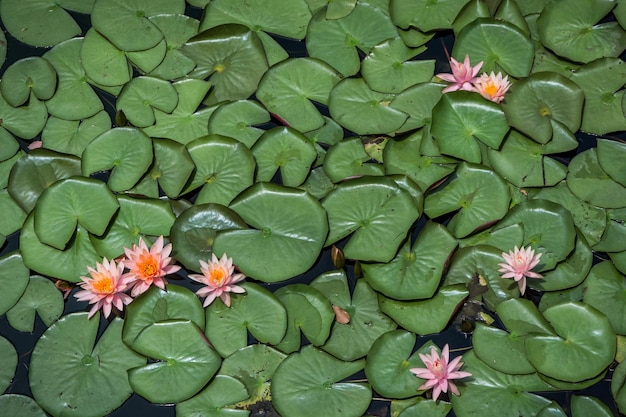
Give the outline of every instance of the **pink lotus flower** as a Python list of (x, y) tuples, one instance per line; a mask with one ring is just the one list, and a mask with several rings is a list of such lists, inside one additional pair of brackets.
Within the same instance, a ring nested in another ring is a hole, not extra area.
[(475, 91), (473, 84), (478, 80), (477, 75), (483, 64), (482, 60), (474, 68), (470, 64), (470, 60), (467, 54), (463, 63), (460, 63), (453, 58), (450, 58), (450, 65), (452, 73), (442, 73), (435, 75), (445, 81), (452, 83), (445, 88), (442, 92), (445, 93), (458, 90)]
[(503, 99), (511, 84), (508, 80), (508, 76), (503, 77), (500, 71), (496, 76), (493, 71), (488, 75), (484, 72), (479, 79), (474, 84), (475, 91), (479, 92), (483, 97), (496, 103), (500, 103)]
[(195, 281), (205, 284), (206, 285), (195, 293), (200, 297), (206, 297), (203, 304), (204, 307), (208, 306), (218, 297), (222, 300), (227, 307), (230, 307), (231, 301), (229, 293), (244, 293), (245, 289), (234, 284), (244, 279), (246, 276), (240, 273), (235, 274), (232, 262), (232, 258), (228, 258), (225, 253), (220, 260), (212, 253), (212, 259), (209, 264), (201, 260), (200, 261), (202, 275), (196, 274), (190, 274), (189, 277)]
[(122, 276), (124, 280), (132, 289), (131, 296), (135, 297), (148, 290), (152, 284), (162, 289), (165, 289), (166, 280), (164, 276), (177, 272), (182, 267), (175, 265), (169, 265), (172, 259), (168, 257), (173, 246), (169, 244), (164, 247), (164, 239), (161, 235), (154, 243), (149, 251), (142, 237), (139, 241), (139, 246), (133, 245), (132, 249), (124, 248), (126, 259), (122, 261), (124, 266), (130, 270)]
[(530, 271), (539, 263), (542, 254), (538, 253), (536, 256), (532, 247), (518, 249), (515, 245), (514, 250), (507, 253), (503, 252), (502, 255), (506, 263), (502, 263), (498, 264), (501, 268), (497, 271), (503, 273), (501, 278), (512, 278), (518, 282), (520, 292), (523, 296), (526, 286), (526, 277), (533, 278), (544, 278), (541, 274)]
[(446, 393), (448, 389), (457, 396), (460, 395), (457, 386), (450, 380), (458, 379), (471, 376), (471, 373), (458, 370), (462, 367), (463, 362), (461, 362), (462, 356), (458, 356), (449, 363), (449, 347), (447, 343), (442, 350), (441, 356), (439, 356), (434, 346), (432, 347), (430, 355), (426, 354), (419, 354), (420, 358), (426, 366), (426, 368), (411, 368), (410, 372), (414, 373), (417, 377), (428, 380), (417, 389), (420, 390), (425, 390), (433, 388), (433, 400), (437, 400), (441, 392)]
[(81, 276), (82, 282), (78, 284), (82, 289), (73, 295), (80, 301), (87, 301), (91, 304), (94, 304), (89, 313), (87, 318), (91, 318), (99, 309), (103, 310), (105, 318), (109, 316), (113, 306), (122, 312), (124, 305), (128, 304), (133, 300), (130, 296), (124, 293), (129, 287), (121, 278), (124, 267), (122, 263), (116, 264), (115, 260), (109, 261), (105, 257), (102, 263), (97, 263), (95, 271), (91, 266), (87, 268), (91, 277), (87, 277)]

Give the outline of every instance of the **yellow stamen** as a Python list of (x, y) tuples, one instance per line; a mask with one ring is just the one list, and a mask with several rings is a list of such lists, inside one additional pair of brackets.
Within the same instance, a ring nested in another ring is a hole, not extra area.
[(497, 92), (498, 91), (498, 87), (495, 84), (491, 83), (486, 86), (485, 86), (483, 90), (486, 94), (490, 96), (494, 96)]
[(223, 268), (219, 267), (216, 268), (210, 271), (210, 276), (209, 278), (212, 284), (216, 286), (221, 286), (227, 275)]
[(137, 264), (137, 267), (141, 274), (137, 274), (139, 279), (143, 279), (152, 278), (158, 274), (159, 269), (159, 265), (156, 259), (152, 256), (143, 257)]
[(112, 278), (110, 276), (99, 274), (94, 278), (92, 285), (95, 291), (95, 292), (105, 294), (111, 294), (114, 292), (115, 286)]

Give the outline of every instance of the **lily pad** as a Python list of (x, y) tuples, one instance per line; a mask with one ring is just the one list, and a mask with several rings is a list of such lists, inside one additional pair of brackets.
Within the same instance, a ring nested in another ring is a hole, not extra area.
[(302, 132), (314, 130), (324, 125), (324, 118), (312, 101), (327, 106), (330, 92), (335, 85), (340, 81), (341, 77), (334, 69), (324, 62), (316, 59), (306, 57), (289, 59), (271, 67), (261, 80), (255, 95), (263, 104), (269, 112), (276, 115), (289, 126)]
[(363, 141), (358, 137), (350, 137), (342, 140), (332, 145), (328, 150), (325, 156), (322, 168), (332, 182), (337, 182), (354, 177), (366, 175), (377, 176), (382, 176), (384, 173), (383, 166), (377, 163), (371, 162), (371, 156), (366, 152)]
[(15, 374), (18, 362), (18, 357), (15, 348), (10, 341), (0, 335), (0, 364), (1, 362), (0, 371), (0, 392), (4, 392), (9, 386)]
[[(235, 296), (231, 298), (232, 305), (228, 307), (221, 301), (214, 301), (206, 310), (206, 335), (219, 354), (226, 358), (238, 350), (247, 347), (248, 331), (258, 341), (262, 343), (278, 344), (283, 337), (287, 328), (287, 312), (278, 298), (266, 289), (254, 283), (245, 283), (240, 286), (246, 290), (245, 294)], [(266, 312), (259, 316), (259, 311)]]
[(208, 130), (210, 134), (227, 136), (236, 139), (244, 144), (250, 149), (266, 130), (254, 126), (269, 122), (271, 120), (270, 115), (266, 109), (256, 101), (248, 100), (241, 100), (222, 104), (211, 114)]
[(389, 297), (399, 300), (412, 300), (430, 298), (434, 295), (439, 285), (447, 260), (457, 245), (456, 239), (450, 234), (444, 226), (430, 221), (421, 230), (413, 245), (408, 239), (394, 259), (387, 263), (365, 263), (361, 265), (363, 276), (374, 289)]
[(171, 113), (176, 107), (178, 103), (178, 94), (174, 87), (168, 82), (157, 78), (144, 76), (134, 78), (124, 86), (116, 102), (117, 111), (123, 111), (126, 118), (133, 125), (139, 127), (146, 127), (155, 123), (155, 118), (153, 108), (160, 110), (165, 113)]
[(590, 1), (576, 0), (570, 3), (554, 2), (547, 4), (541, 13), (537, 21), (537, 27), (542, 43), (559, 55), (578, 62), (589, 62), (602, 57), (618, 57), (626, 47), (626, 32), (619, 26), (618, 22), (608, 22), (597, 24), (615, 7), (615, 2), (608, 0), (596, 0)]
[(95, 179), (75, 176), (57, 181), (45, 190), (37, 202), (34, 213), (34, 229), (40, 241), (60, 250), (65, 249), (76, 230), (78, 223), (92, 234), (103, 235), (112, 217), (118, 209), (119, 205), (115, 197), (103, 182)]
[(108, 39), (93, 28), (90, 28), (85, 35), (82, 43), (80, 52), (81, 62), (87, 76), (96, 83), (106, 86), (121, 86), (130, 81), (133, 75), (131, 66), (124, 52), (111, 43)]
[(607, 405), (597, 398), (589, 396), (579, 395), (574, 395), (571, 400), (572, 416), (575, 417), (583, 417), (592, 415), (598, 417), (611, 417), (613, 414)]
[(594, 265), (584, 282), (584, 292), (583, 301), (606, 315), (612, 324), (615, 333), (620, 334), (626, 334), (626, 312), (625, 303), (626, 285), (624, 277), (615, 267), (610, 261), (604, 261)]
[[(244, 274), (264, 282), (276, 282), (288, 279), (308, 270), (318, 258), (328, 231), (326, 212), (320, 203), (313, 197), (304, 191), (269, 183), (257, 183), (242, 193), (230, 204), (230, 208), (240, 216), (252, 229), (224, 230), (217, 234), (213, 247), (214, 252), (220, 256), (225, 253), (233, 257), (233, 261)], [(246, 247), (246, 251), (242, 252), (241, 247)]]
[(11, 106), (15, 107), (20, 106), (28, 100), (32, 91), (33, 95), (39, 99), (46, 100), (52, 97), (56, 89), (56, 73), (54, 69), (47, 60), (39, 57), (27, 57), (19, 60), (10, 65), (4, 72), (0, 84), (0, 90), (4, 98)]
[(499, 175), (484, 167), (465, 163), (461, 163), (457, 168), (455, 177), (438, 189), (428, 195), (425, 200), (424, 211), (431, 218), (436, 218), (448, 213), (458, 211), (447, 224), (448, 229), (458, 238), (466, 237), (481, 228), (502, 218), (508, 213), (510, 198), (508, 185)]
[[(96, 344), (96, 338), (100, 321), (98, 313), (92, 320), (87, 319), (87, 313), (73, 313), (63, 317), (46, 330), (33, 349), (29, 370), (30, 386), (37, 403), (52, 415), (61, 415), (87, 417), (98, 417), (109, 413), (118, 407), (133, 393), (128, 381), (127, 370), (145, 363), (145, 359), (125, 346), (121, 339), (122, 320), (116, 319), (110, 323)], [(54, 356), (57, 360), (51, 361)]]
[(27, 396), (19, 394), (7, 394), (3, 395), (0, 395), (0, 417), (10, 417), (18, 415), (22, 417), (46, 417), (47, 415), (33, 399)]
[(626, 408), (626, 393), (624, 390), (624, 384), (626, 381), (626, 362), (623, 361), (618, 365), (614, 371), (611, 383), (611, 392), (621, 412)]
[(456, 312), (461, 304), (467, 297), (469, 293), (463, 285), (454, 285), (450, 286), (444, 286), (438, 290), (436, 294), (431, 298), (423, 300), (409, 301), (401, 301), (379, 296), (379, 303), (381, 311), (391, 318), (402, 327), (417, 334), (422, 335), (432, 334), (440, 332), (445, 329), (454, 313)]
[[(395, 96), (390, 105), (395, 109), (408, 114), (410, 116), (403, 125), (397, 131), (397, 133), (408, 132), (426, 126), (430, 127), (432, 119), (432, 110), (439, 101), (441, 97), (444, 86), (442, 84), (431, 82), (425, 82), (408, 88)], [(422, 132), (429, 132), (429, 128), (422, 130)]]
[(369, 53), (372, 47), (387, 39), (398, 37), (398, 31), (386, 13), (382, 13), (378, 7), (367, 2), (358, 2), (351, 13), (341, 19), (326, 19), (326, 9), (319, 9), (309, 22), (306, 39), (306, 48), (310, 56), (326, 62), (346, 77), (356, 74), (360, 67), (359, 50), (365, 53)]
[(612, 252), (620, 252), (626, 250), (626, 240), (624, 240), (624, 236), (626, 236), (626, 226), (624, 226), (624, 222), (626, 219), (626, 206), (625, 208), (615, 209), (608, 209), (604, 211), (606, 212), (605, 223), (606, 227), (601, 230), (602, 233), (600, 241), (593, 246), (593, 249), (597, 251)]
[(478, 321), (472, 335), (472, 345), (476, 354), (483, 362), (487, 363), (493, 368), (501, 372), (515, 375), (522, 374), (530, 374), (536, 371), (526, 358), (524, 347), (525, 336), (509, 333), (504, 330), (494, 327), (488, 326)]
[(325, 245), (330, 245), (350, 235), (350, 239), (343, 248), (346, 258), (378, 262), (388, 262), (395, 256), (400, 245), (406, 236), (410, 227), (418, 218), (420, 213), (411, 194), (402, 188), (391, 179), (386, 177), (362, 177), (341, 183), (323, 199), (322, 203), (328, 214), (328, 221), (330, 229)]
[(593, 205), (605, 208), (621, 208), (625, 206), (626, 198), (626, 187), (615, 181), (602, 169), (599, 163), (596, 148), (591, 148), (576, 155), (571, 161), (568, 167), (567, 185), (575, 196)]
[(244, 384), (231, 376), (223, 375), (217, 375), (210, 384), (199, 393), (193, 397), (180, 403), (176, 404), (176, 415), (180, 417), (218, 417), (225, 416), (234, 417), (238, 416), (245, 417), (249, 415), (248, 411), (228, 407), (248, 398), (248, 393)]
[(7, 236), (14, 232), (18, 231), (21, 227), (26, 217), (26, 214), (10, 195), (6, 189), (0, 190), (0, 210), (3, 214), (3, 216), (0, 220), (0, 234)]
[(178, 14), (162, 14), (149, 17), (150, 21), (157, 26), (159, 30), (163, 33), (167, 48), (165, 56), (158, 66), (149, 72), (149, 75), (168, 80), (178, 79), (186, 75), (194, 69), (195, 63), (180, 52), (180, 48), (192, 37), (198, 33), (199, 21), (189, 16)]
[(133, 390), (137, 393), (153, 403), (162, 403), (180, 402), (190, 398), (202, 389), (216, 372), (221, 364), (221, 358), (210, 346), (199, 327), (191, 320), (168, 320), (151, 324), (142, 331), (133, 342), (133, 349), (141, 354), (157, 360), (146, 365), (132, 368), (128, 372), (128, 379)]
[(236, 213), (226, 207), (216, 204), (201, 204), (190, 207), (179, 214), (171, 230), (171, 238), (173, 245), (173, 256), (189, 270), (200, 272), (199, 259), (206, 260), (211, 258), (213, 244), (218, 231), (233, 229), (244, 229), (248, 226)]
[(253, 155), (244, 144), (234, 139), (218, 135), (210, 135), (196, 139), (187, 145), (188, 152), (195, 165), (195, 171), (192, 178), (188, 182), (183, 192), (186, 193), (197, 188), (202, 187), (196, 201), (197, 204), (216, 203), (227, 205), (242, 191), (252, 185), (256, 165)]
[(273, 404), (281, 415), (288, 415), (292, 417), (308, 417), (314, 408), (318, 414), (328, 417), (359, 417), (367, 410), (372, 397), (372, 392), (367, 384), (351, 382), (339, 382), (363, 369), (365, 361), (344, 362), (312, 346), (307, 346), (299, 353), (295, 353), (287, 357), (281, 364), (275, 372), (271, 387), (272, 399)]
[(91, 22), (94, 28), (108, 39), (118, 48), (123, 51), (140, 51), (148, 49), (158, 44), (163, 38), (163, 33), (148, 18), (155, 15), (164, 14), (183, 14), (185, 6), (184, 0), (135, 0), (131, 1), (119, 0), (96, 0), (91, 15)]
[(622, 160), (622, 158), (626, 157), (626, 145), (620, 142), (606, 139), (598, 139), (596, 152), (598, 161), (602, 170), (608, 174), (613, 180), (626, 187), (626, 169), (617, 162)]
[(47, 116), (47, 107), (43, 102), (37, 99), (31, 90), (28, 102), (28, 104), (20, 107), (13, 107), (0, 94), (0, 112), (3, 116), (0, 125), (13, 134), (23, 139), (31, 139), (38, 135), (46, 124)]
[(344, 271), (331, 271), (321, 275), (311, 282), (311, 286), (325, 295), (332, 305), (339, 307), (349, 314), (350, 320), (347, 324), (336, 323), (332, 330), (329, 338), (321, 348), (336, 357), (345, 361), (351, 361), (365, 356), (376, 339), (383, 334), (397, 327), (396, 323), (383, 314), (379, 308), (376, 294), (364, 280), (358, 280), (351, 295), (348, 287), (347, 278)]
[(187, 149), (184, 145), (169, 139), (159, 139), (153, 138), (152, 141), (154, 153), (154, 163), (150, 175), (156, 178), (160, 187), (167, 196), (171, 198), (175, 198), (179, 196), (195, 168), (193, 161)]
[(152, 144), (148, 136), (139, 129), (128, 127), (118, 127), (105, 132), (91, 141), (84, 150), (82, 157), (82, 173), (87, 176), (96, 172), (112, 169), (107, 184), (111, 191), (125, 191), (135, 185), (150, 166), (153, 159)]
[(16, 304), (6, 313), (7, 319), (12, 327), (17, 330), (24, 332), (33, 332), (35, 321), (35, 314), (37, 313), (44, 324), (48, 327), (58, 319), (62, 314), (64, 309), (64, 303), (62, 294), (55, 286), (51, 280), (40, 276), (32, 276), (24, 293)]
[[(529, 360), (539, 372), (549, 377), (568, 382), (578, 382), (595, 377), (608, 367), (614, 358), (616, 350), (616, 342), (615, 333), (608, 318), (602, 313), (587, 304), (572, 302), (567, 302), (547, 309), (542, 313), (555, 329), (557, 336), (537, 335), (529, 335), (526, 341), (526, 351)], [(594, 332), (587, 332), (588, 328), (593, 328)]]
[(189, 77), (201, 79), (207, 79), (213, 84), (213, 89), (205, 100), (205, 104), (210, 105), (227, 100), (234, 100), (247, 99), (257, 88), (259, 81), (268, 68), (268, 63), (260, 40), (256, 33), (242, 25), (228, 24), (205, 30), (189, 40), (180, 51), (196, 63), (196, 68), (190, 73)]
[(447, 29), (452, 28), (452, 24), (460, 11), (469, 0), (442, 0), (432, 3), (428, 0), (390, 0), (390, 10), (393, 21), (396, 25), (402, 28), (415, 27), (424, 32), (428, 32), (434, 29)]
[(89, 143), (96, 137), (111, 129), (111, 119), (109, 115), (106, 111), (102, 110), (93, 116), (80, 120), (66, 120), (52, 116), (48, 118), (47, 122), (41, 134), (41, 138), (43, 143), (43, 147), (60, 153), (70, 154), (80, 157)]
[(271, 181), (278, 170), (280, 171), (282, 185), (293, 187), (300, 186), (308, 175), (313, 163), (317, 158), (317, 153), (312, 143), (301, 133), (297, 130), (289, 127), (276, 127), (265, 132), (254, 145), (252, 152), (257, 164), (256, 181)]

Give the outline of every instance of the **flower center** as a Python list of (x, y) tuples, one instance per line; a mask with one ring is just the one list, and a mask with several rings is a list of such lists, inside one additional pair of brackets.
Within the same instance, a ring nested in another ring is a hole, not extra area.
[(94, 279), (92, 285), (95, 291), (95, 292), (103, 294), (111, 294), (115, 291), (115, 286), (112, 278), (106, 275), (98, 274)]
[(140, 274), (139, 278), (142, 279), (153, 278), (158, 274), (159, 270), (159, 266), (157, 261), (153, 256), (149, 256), (141, 259), (141, 261), (137, 263), (137, 266), (141, 274)]
[(209, 278), (211, 282), (214, 286), (222, 286), (223, 283), (226, 277), (226, 272), (223, 268), (219, 267), (213, 269), (210, 273), (210, 277)]
[(497, 93), (498, 89), (493, 83), (491, 83), (485, 86), (483, 91), (488, 95), (490, 96), (494, 96)]
[(436, 359), (432, 364), (431, 372), (435, 375), (440, 378), (444, 376), (445, 376), (446, 369), (441, 359)]

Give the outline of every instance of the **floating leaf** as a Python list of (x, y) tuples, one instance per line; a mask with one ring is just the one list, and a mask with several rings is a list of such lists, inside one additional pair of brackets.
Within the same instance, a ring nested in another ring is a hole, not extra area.
[(597, 264), (592, 268), (584, 282), (584, 292), (583, 301), (606, 315), (613, 327), (616, 334), (626, 334), (626, 308), (625, 304), (626, 284), (623, 276), (610, 261), (604, 261)]
[[(10, 341), (0, 335), (0, 392), (4, 392), (10, 385), (14, 377), (18, 362), (18, 356), (15, 348)], [(2, 404), (1, 399), (0, 404)]]
[(626, 187), (615, 181), (605, 173), (602, 169), (598, 161), (597, 152), (595, 148), (591, 148), (576, 155), (571, 161), (568, 167), (567, 185), (573, 194), (577, 197), (593, 205), (605, 208), (620, 208), (625, 206), (626, 198)]
[(24, 395), (16, 394), (6, 394), (4, 395), (0, 395), (0, 411), (2, 417), (20, 416), (21, 417), (46, 417), (47, 415), (33, 399)]
[(436, 29), (445, 29), (450, 28), (457, 15), (463, 7), (469, 0), (442, 0), (435, 3), (431, 3), (427, 0), (390, 0), (390, 7), (391, 16), (394, 23), (401, 28), (406, 28), (410, 26), (415, 27), (423, 32), (427, 32)]
[(109, 114), (103, 110), (93, 116), (80, 120), (66, 120), (52, 116), (48, 118), (47, 122), (41, 134), (41, 138), (43, 143), (43, 147), (60, 153), (75, 155), (80, 157), (88, 144), (96, 137), (111, 129), (111, 120)]
[(3, 215), (0, 219), (0, 234), (7, 236), (21, 228), (26, 216), (26, 214), (10, 195), (6, 189), (0, 190), (0, 211)]
[[(246, 290), (245, 294), (235, 296), (231, 298), (231, 307), (226, 306), (221, 300), (213, 302), (206, 310), (206, 334), (211, 343), (223, 358), (229, 356), (238, 350), (246, 347), (248, 339), (248, 331), (258, 341), (262, 343), (278, 344), (283, 337), (287, 327), (287, 314), (285, 308), (276, 296), (264, 288), (254, 283), (245, 283), (240, 286)], [(258, 314), (259, 310), (266, 313)]]
[(180, 14), (162, 14), (160, 15), (150, 16), (149, 19), (163, 33), (167, 48), (165, 56), (158, 66), (149, 72), (149, 75), (169, 80), (177, 79), (183, 77), (193, 70), (195, 64), (192, 60), (181, 53), (180, 48), (192, 37), (198, 33), (199, 21), (191, 17)]
[(27, 57), (19, 60), (10, 65), (4, 72), (0, 84), (0, 90), (4, 98), (11, 106), (16, 107), (25, 103), (29, 98), (32, 90), (33, 95), (39, 99), (46, 100), (52, 97), (56, 89), (56, 73), (54, 69), (47, 60), (39, 57)]
[(215, 417), (224, 416), (234, 417), (236, 416), (247, 417), (250, 411), (236, 409), (229, 407), (248, 398), (248, 392), (244, 384), (231, 376), (223, 375), (217, 375), (210, 384), (199, 393), (193, 397), (180, 403), (176, 404), (176, 415), (180, 417), (193, 416)]
[(31, 139), (38, 135), (46, 124), (47, 116), (47, 108), (45, 104), (37, 99), (31, 91), (27, 106), (13, 107), (0, 94), (0, 113), (2, 117), (0, 120), (0, 126), (17, 136), (23, 139)]
[(150, 175), (157, 178), (159, 186), (168, 197), (174, 198), (179, 196), (195, 168), (193, 161), (187, 149), (183, 144), (167, 139), (158, 139), (152, 138), (154, 154), (154, 165)]
[(598, 138), (597, 143), (597, 158), (601, 169), (609, 175), (613, 180), (626, 187), (626, 169), (618, 162), (623, 160), (622, 158), (626, 157), (626, 145), (621, 142)]
[(378, 176), (382, 176), (384, 172), (383, 166), (377, 163), (371, 162), (371, 157), (365, 150), (363, 141), (358, 137), (350, 137), (342, 140), (332, 145), (328, 150), (324, 159), (324, 164), (322, 168), (332, 182), (339, 182), (345, 179), (366, 175)]
[(421, 230), (413, 245), (408, 239), (394, 259), (387, 263), (362, 263), (363, 276), (374, 289), (389, 297), (399, 300), (408, 300), (423, 299), (432, 297), (439, 286), (444, 267), (450, 255), (457, 245), (457, 241), (447, 230), (444, 226), (430, 221)]
[(128, 371), (128, 379), (133, 390), (137, 393), (153, 403), (163, 403), (180, 402), (190, 398), (197, 393), (204, 387), (219, 368), (221, 361), (219, 355), (213, 350), (196, 324), (189, 320), (168, 320), (152, 324), (144, 329), (133, 342), (133, 349), (141, 354), (157, 360), (146, 365), (133, 368)]
[[(123, 344), (121, 338), (122, 320), (116, 319), (110, 323), (94, 347), (100, 321), (98, 313), (92, 320), (87, 319), (87, 313), (73, 313), (63, 317), (46, 330), (33, 349), (29, 370), (30, 386), (37, 403), (52, 415), (95, 417), (106, 415), (121, 405), (132, 393), (127, 374), (128, 369), (145, 363), (145, 359), (131, 350)], [(49, 360), (52, 356), (57, 360)]]
[(6, 313), (8, 321), (14, 329), (24, 332), (33, 332), (35, 321), (35, 314), (37, 313), (45, 325), (49, 327), (54, 322), (62, 315), (64, 307), (63, 296), (51, 280), (40, 276), (32, 276), (24, 293), (15, 306), (14, 306)]
[(144, 76), (135, 78), (125, 85), (117, 99), (116, 104), (117, 111), (123, 111), (125, 116), (130, 123), (138, 127), (146, 127), (154, 124), (155, 120), (153, 108), (160, 110), (165, 113), (171, 113), (176, 107), (178, 103), (178, 94), (174, 87), (168, 82), (157, 78)]
[(285, 359), (275, 372), (271, 388), (273, 404), (281, 415), (288, 415), (292, 417), (309, 417), (311, 410), (315, 409), (317, 414), (327, 417), (357, 417), (362, 415), (367, 409), (372, 397), (371, 389), (366, 384), (349, 382), (339, 382), (363, 369), (365, 361), (343, 362), (312, 346), (306, 346), (301, 352), (292, 354)]
[(220, 135), (231, 137), (243, 143), (250, 149), (265, 130), (253, 126), (265, 123), (270, 122), (270, 115), (266, 109), (256, 101), (246, 100), (233, 101), (235, 102), (221, 104), (211, 115), (209, 122), (209, 134)]
[(328, 220), (330, 231), (325, 243), (326, 247), (352, 234), (349, 241), (343, 248), (346, 258), (378, 262), (388, 262), (393, 258), (411, 226), (420, 214), (410, 193), (402, 188), (391, 179), (384, 177), (365, 177), (347, 181), (340, 184), (323, 199), (322, 203), (328, 214)]
[(4, 314), (16, 304), (24, 292), (29, 282), (29, 273), (28, 268), (24, 265), (21, 253), (13, 251), (0, 257), (0, 281), (6, 289), (2, 298), (0, 298), (0, 314)]
[(605, 223), (606, 227), (599, 232), (602, 233), (600, 241), (593, 246), (593, 249), (598, 251), (613, 252), (618, 252), (626, 250), (626, 240), (623, 239), (626, 235), (626, 227), (624, 223), (626, 220), (626, 206), (625, 208), (615, 209), (608, 209), (604, 211), (606, 212)]
[(93, 28), (90, 28), (85, 35), (82, 43), (80, 52), (81, 62), (87, 76), (96, 83), (106, 86), (121, 86), (130, 81), (133, 75), (131, 66), (124, 52), (111, 43), (108, 39)]
[(609, 407), (597, 398), (589, 396), (585, 396), (573, 395), (571, 400), (572, 416), (575, 417), (583, 417), (592, 415), (596, 417), (611, 417), (613, 414)]
[[(225, 253), (233, 257), (233, 261), (245, 275), (266, 282), (275, 282), (285, 280), (304, 272), (310, 268), (318, 257), (328, 232), (328, 226), (325, 210), (316, 199), (304, 191), (268, 183), (257, 183), (243, 192), (230, 204), (230, 208), (240, 216), (252, 229), (226, 230), (219, 232), (212, 247), (217, 256)], [(241, 252), (240, 247), (246, 247), (246, 252)]]

